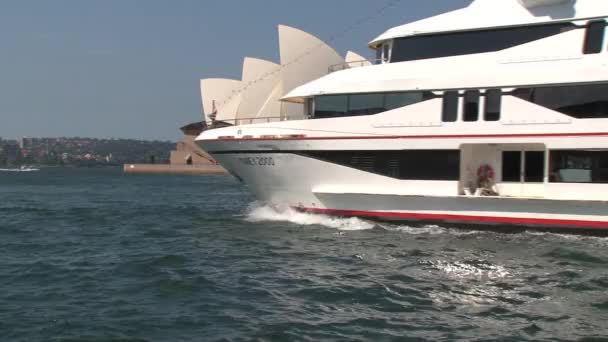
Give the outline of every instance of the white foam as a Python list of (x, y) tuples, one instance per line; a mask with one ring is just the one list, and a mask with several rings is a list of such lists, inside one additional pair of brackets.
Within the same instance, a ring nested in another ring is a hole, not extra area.
[(429, 225), (421, 227), (414, 227), (402, 225), (389, 225), (385, 224), (380, 226), (387, 231), (394, 231), (401, 232), (413, 235), (420, 235), (424, 234), (431, 235), (438, 235), (447, 233), (448, 229), (444, 228), (434, 225)]
[(300, 212), (289, 207), (280, 208), (266, 205), (254, 204), (250, 206), (246, 215), (246, 220), (250, 222), (288, 222), (300, 225), (307, 226), (317, 225), (339, 230), (344, 231), (352, 231), (369, 230), (374, 228), (376, 224), (357, 218), (349, 218), (333, 217), (325, 215)]
[(491, 279), (505, 278), (511, 275), (509, 271), (504, 266), (496, 265), (484, 265), (484, 267), (480, 267), (462, 262), (452, 262), (440, 260), (430, 262), (437, 269), (444, 272), (449, 275), (458, 278), (477, 277), (481, 278), (484, 277)]

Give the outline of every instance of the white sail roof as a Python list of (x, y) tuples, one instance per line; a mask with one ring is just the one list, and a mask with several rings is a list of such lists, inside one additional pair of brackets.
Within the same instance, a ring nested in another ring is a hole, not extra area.
[(213, 102), (215, 101), (217, 111), (218, 111), (216, 119), (220, 121), (229, 120), (234, 120), (236, 117), (241, 97), (239, 93), (239, 89), (242, 85), (242, 82), (237, 80), (214, 78), (212, 79), (204, 79), (200, 81), (201, 92), (204, 115), (210, 115), (213, 111)]
[(476, 0), (467, 7), (410, 23), (405, 25), (396, 27), (389, 30), (370, 42), (370, 47), (375, 48), (384, 41), (399, 37), (413, 36), (419, 34), (467, 30), (529, 24), (563, 20), (571, 18), (584, 18), (608, 15), (608, 1), (602, 0)]
[[(283, 95), (301, 85), (326, 75), (330, 66), (344, 63), (344, 58), (331, 47), (318, 38), (310, 34), (295, 28), (283, 25), (278, 26), (279, 36), (280, 58), (282, 66), (281, 76), (283, 91)], [(304, 109), (302, 105), (295, 106), (291, 104), (287, 104), (283, 106), (284, 115), (287, 117), (301, 117), (304, 113)]]
[(246, 57), (243, 62), (242, 83), (247, 89), (243, 91), (240, 105), (238, 109), (237, 119), (246, 119), (266, 117), (280, 117), (280, 105), (278, 102), (269, 104), (268, 102), (280, 81), (280, 65), (261, 59)]
[(364, 57), (352, 51), (348, 51), (345, 58), (345, 61), (349, 67), (354, 67), (367, 66), (372, 65), (372, 63)]
[[(304, 114), (304, 106), (300, 104), (280, 102), (282, 97), (295, 88), (326, 75), (331, 65), (344, 64), (344, 58), (328, 45), (316, 37), (298, 29), (280, 24), (278, 28), (281, 65), (266, 60), (248, 57), (243, 60), (242, 81), (223, 79), (211, 79), (201, 80), (201, 90), (205, 114), (211, 113), (214, 99), (218, 111), (216, 120), (239, 124), (240, 120), (283, 118), (301, 118)], [(350, 51), (349, 59), (359, 62), (366, 60), (362, 57)]]

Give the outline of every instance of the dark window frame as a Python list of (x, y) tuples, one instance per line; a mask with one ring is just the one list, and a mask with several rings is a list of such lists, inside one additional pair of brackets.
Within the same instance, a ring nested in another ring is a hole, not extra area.
[(535, 104), (561, 113), (577, 119), (603, 119), (608, 118), (608, 83), (591, 83), (587, 84), (579, 84), (575, 85), (567, 84), (549, 87), (550, 86), (516, 88), (510, 95)]
[(480, 90), (466, 90), (463, 96), (462, 106), (463, 118), (463, 122), (475, 122), (479, 121), (480, 104), (481, 94)]
[[(351, 117), (377, 114), (386, 111), (404, 107), (429, 100), (438, 97), (429, 91), (406, 91), (404, 92), (388, 92), (366, 93), (338, 94), (316, 96), (314, 102), (314, 106), (313, 119), (333, 118), (342, 117)], [(346, 97), (346, 111), (342, 112), (320, 111), (317, 102), (319, 98), (334, 97), (342, 97), (342, 96)], [(382, 96), (382, 104), (383, 108), (359, 108), (356, 110), (352, 109), (351, 102), (352, 97), (361, 96), (368, 96), (373, 95)], [(420, 100), (415, 102), (409, 103), (401, 107), (387, 108), (387, 96), (398, 95), (405, 95), (410, 94), (420, 94)]]
[(447, 91), (443, 94), (442, 113), (442, 122), (458, 122), (458, 107), (460, 96), (459, 91)]
[[(581, 149), (556, 149), (549, 151), (549, 182), (553, 184), (608, 184), (608, 149), (589, 150)], [(585, 171), (589, 172), (590, 181), (585, 181), (561, 180), (564, 175), (560, 172), (566, 170), (576, 170), (580, 173)]]
[(502, 89), (487, 89), (484, 95), (485, 96), (484, 111), (484, 121), (491, 122), (496, 121), (500, 121), (501, 117), (502, 107), (502, 96), (503, 94)]
[(326, 162), (367, 172), (401, 180), (436, 181), (460, 181), (460, 150), (391, 150), (343, 151), (331, 151), (306, 151), (296, 152), (296, 154), (306, 157), (321, 160)]
[[(501, 160), (502, 167), (501, 165), (502, 173), (501, 182), (506, 183), (522, 183), (522, 175), (521, 171), (522, 163), (522, 151), (502, 151)], [(511, 157), (513, 157), (513, 160), (506, 160)]]
[(425, 59), (501, 51), (510, 48), (580, 28), (573, 23), (552, 23), (547, 24), (520, 26), (480, 30), (463, 31), (395, 38), (392, 46), (391, 63)]
[(546, 165), (546, 151), (529, 151), (524, 151), (524, 165), (523, 176), (524, 176), (523, 183), (544, 183)]
[(586, 25), (586, 29), (583, 48), (583, 54), (596, 54), (601, 53), (604, 47), (605, 33), (607, 24), (605, 20), (597, 20), (591, 21)]

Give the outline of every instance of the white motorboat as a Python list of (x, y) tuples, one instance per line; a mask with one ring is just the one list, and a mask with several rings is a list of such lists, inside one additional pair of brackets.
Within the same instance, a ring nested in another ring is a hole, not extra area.
[(377, 52), (380, 63), (337, 71), (294, 89), (282, 99), (289, 103), (304, 103), (309, 119), (237, 126), (205, 131), (197, 139), (197, 143), (238, 179), (242, 180), (261, 201), (276, 205), (286, 205), (309, 212), (393, 220), (412, 220), (567, 228), (608, 229), (608, 53), (606, 35), (608, 2), (593, 0), (477, 0), (466, 8), (390, 29), (368, 45)]

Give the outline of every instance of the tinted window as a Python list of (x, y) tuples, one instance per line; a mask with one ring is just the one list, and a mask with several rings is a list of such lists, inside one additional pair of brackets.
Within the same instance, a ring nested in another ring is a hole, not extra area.
[(554, 87), (517, 89), (513, 95), (520, 98), (573, 117), (581, 119), (594, 118), (608, 118), (608, 84), (601, 84), (599, 85), (583, 85)]
[(332, 117), (341, 116), (345, 115), (348, 111), (348, 96), (342, 95), (335, 95), (330, 96), (320, 96), (315, 98), (315, 117), (320, 118), (325, 118)]
[(465, 92), (463, 104), (463, 121), (470, 122), (477, 121), (479, 117), (479, 106), (480, 92), (476, 90), (472, 90), (474, 91), (469, 91)]
[(526, 151), (525, 154), (525, 182), (544, 182), (545, 155), (545, 153), (541, 151)]
[(387, 43), (386, 42), (383, 46), (383, 61), (388, 62), (389, 62), (390, 52), (390, 45)]
[(442, 116), (442, 122), (453, 122), (457, 121), (458, 117), (458, 101), (459, 99), (458, 92), (454, 91), (450, 91), (445, 93), (443, 97)]
[(605, 30), (606, 23), (604, 20), (589, 22), (586, 32), (584, 47), (583, 52), (586, 54), (594, 54), (602, 52)]
[(601, 183), (608, 184), (608, 151), (594, 151), (572, 150), (561, 150), (557, 151), (551, 151), (550, 156), (550, 173), (549, 178), (550, 182), (561, 183)]
[(413, 93), (386, 93), (364, 94), (341, 95), (319, 96), (315, 97), (315, 118), (324, 118), (348, 116), (371, 115), (398, 108), (424, 101), (433, 97), (432, 93), (428, 92), (415, 92)]
[(521, 151), (504, 151), (502, 158), (502, 182), (521, 182), (521, 172), (520, 174), (521, 166)]
[(359, 94), (357, 95), (351, 95), (349, 102), (349, 110), (348, 108), (349, 115), (367, 115), (376, 114), (384, 111), (384, 94)]
[(425, 95), (423, 99), (423, 93), (392, 93), (390, 94), (386, 94), (385, 101), (385, 106), (386, 110), (394, 109), (417, 103), (429, 98)]
[(456, 150), (406, 150), (404, 151), (313, 151), (299, 152), (298, 154), (308, 157), (318, 159), (348, 167), (389, 177), (405, 180), (445, 180), (455, 181), (459, 179), (460, 163), (460, 151)]
[(532, 26), (467, 32), (452, 33), (435, 35), (398, 38), (394, 40), (392, 52), (391, 62), (396, 62), (470, 54), (498, 51), (513, 47), (561, 33), (576, 28), (571, 23)]
[(501, 105), (502, 91), (499, 89), (493, 89), (486, 91), (485, 101), (484, 120), (487, 121), (496, 121), (500, 120)]

